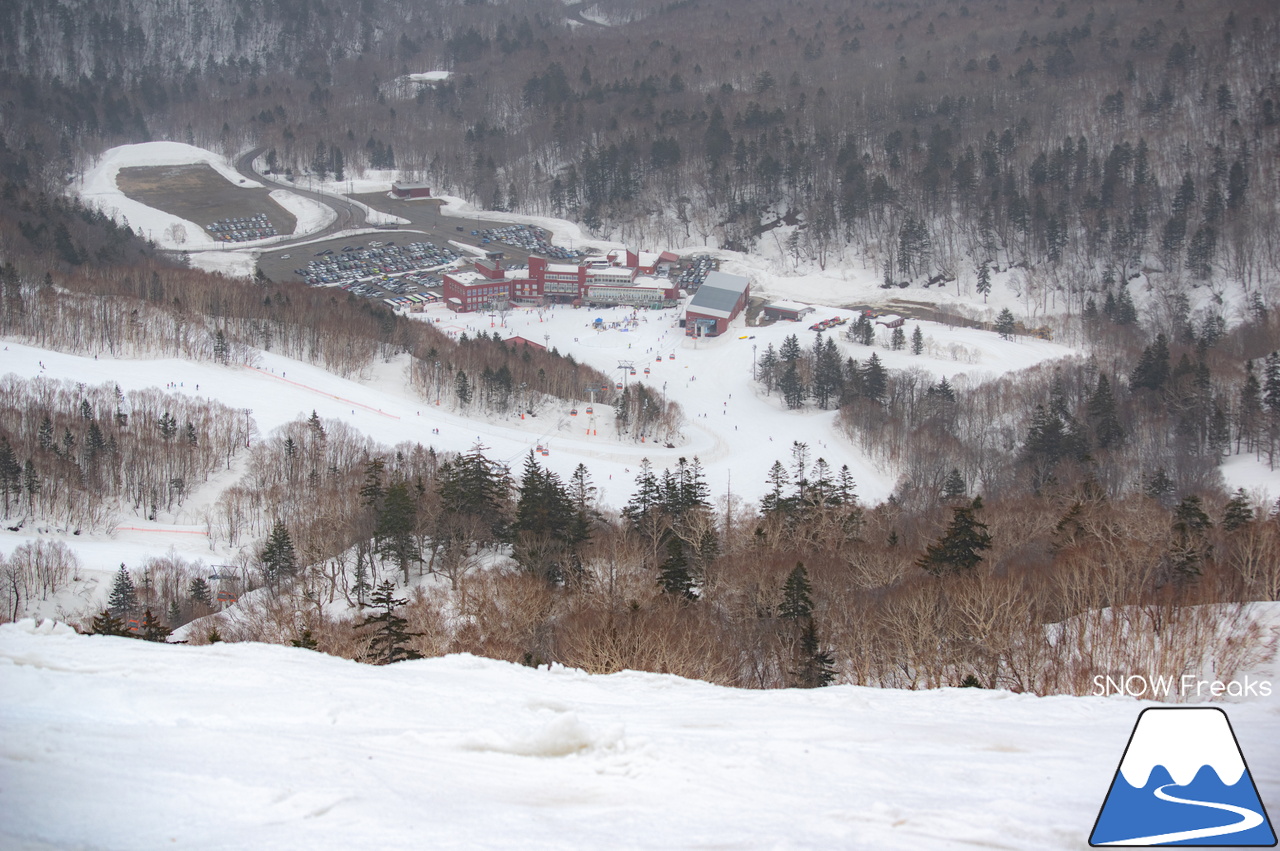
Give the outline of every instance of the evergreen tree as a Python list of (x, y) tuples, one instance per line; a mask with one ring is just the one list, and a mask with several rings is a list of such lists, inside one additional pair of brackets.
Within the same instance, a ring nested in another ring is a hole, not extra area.
[(882, 402), (888, 390), (888, 375), (877, 355), (874, 351), (861, 372), (862, 395), (877, 402)]
[(957, 468), (953, 468), (944, 482), (942, 494), (943, 498), (949, 500), (964, 496), (967, 490), (964, 480)]
[(806, 395), (806, 387), (800, 375), (796, 360), (786, 361), (781, 377), (778, 381), (778, 386), (783, 396), (784, 403), (791, 409), (798, 409), (803, 406)]
[(833, 655), (828, 651), (822, 649), (818, 636), (816, 625), (812, 618), (807, 618), (802, 629), (800, 644), (800, 664), (794, 672), (796, 686), (802, 688), (815, 688), (829, 685), (836, 677)]
[(1175, 580), (1181, 582), (1189, 581), (1201, 575), (1205, 564), (1212, 552), (1212, 546), (1207, 539), (1208, 530), (1212, 528), (1212, 522), (1204, 510), (1201, 498), (1196, 495), (1188, 495), (1181, 500), (1174, 510), (1173, 539), (1170, 555), (1170, 564)]
[(176, 600), (172, 600), (169, 605), (167, 615), (169, 623), (176, 625), (180, 625), (182, 621), (182, 609), (180, 603)]
[(121, 620), (126, 620), (137, 611), (138, 603), (136, 589), (124, 564), (122, 563), (116, 575), (108, 603), (108, 610), (115, 617)]
[(297, 567), (297, 557), (293, 542), (283, 521), (276, 520), (259, 555), (259, 560), (265, 577), (268, 584), (274, 588), (281, 578), (293, 574)]
[(1226, 532), (1232, 532), (1253, 522), (1254, 514), (1251, 504), (1243, 488), (1238, 488), (1225, 506), (1221, 527)]
[(1159, 467), (1154, 473), (1145, 478), (1143, 490), (1145, 495), (1166, 505), (1170, 503), (1169, 497), (1175, 492), (1175, 484), (1169, 477), (1165, 468)]
[(166, 641), (172, 630), (165, 626), (153, 614), (150, 608), (147, 608), (143, 616), (138, 635), (143, 640), (162, 643)]
[(1122, 283), (1115, 302), (1114, 322), (1119, 325), (1131, 325), (1137, 323), (1137, 312), (1127, 285)]
[(665, 593), (678, 595), (688, 600), (696, 600), (696, 595), (693, 589), (693, 579), (684, 550), (683, 542), (679, 538), (671, 537), (667, 544), (667, 556), (660, 568), (659, 583)]
[(1262, 389), (1262, 402), (1269, 414), (1274, 417), (1280, 414), (1280, 351), (1274, 351), (1266, 357), (1264, 365)]
[(523, 566), (551, 582), (559, 582), (570, 572), (577, 569), (576, 546), (586, 538), (579, 537), (581, 526), (578, 514), (568, 492), (556, 474), (540, 466), (530, 450), (519, 487), (520, 496), (516, 506), (512, 530), (515, 534), (515, 558)]
[(785, 362), (793, 362), (799, 360), (801, 356), (801, 349), (798, 338), (794, 333), (785, 338), (780, 350), (779, 355), (780, 361)]
[(1002, 309), (997, 318), (995, 325), (995, 331), (1002, 337), (1007, 340), (1011, 340), (1013, 338), (1016, 326), (1014, 317), (1011, 311), (1007, 307)]
[(1141, 388), (1157, 391), (1163, 387), (1169, 376), (1170, 372), (1168, 344), (1164, 334), (1160, 332), (1152, 344), (1145, 347), (1130, 377), (1130, 386), (1135, 389)]
[(472, 396), (472, 392), (470, 382), (465, 371), (459, 370), (455, 380), (455, 392), (460, 404), (464, 407), (470, 403)]
[(54, 427), (47, 412), (43, 417), (37, 431), (37, 443), (42, 450), (47, 452), (53, 450), (54, 446)]
[(107, 608), (94, 617), (90, 630), (90, 634), (126, 637), (131, 637), (122, 619), (114, 614)]
[(202, 577), (195, 577), (190, 581), (188, 592), (190, 599), (197, 604), (208, 607), (212, 606), (212, 599), (211, 590), (206, 580)]
[(421, 556), (414, 533), (416, 524), (417, 509), (407, 482), (402, 479), (394, 482), (387, 487), (377, 519), (375, 538), (375, 552), (384, 559), (391, 559), (401, 571), (405, 582), (409, 582), (409, 568), (412, 563), (421, 561)]
[(223, 330), (218, 329), (215, 334), (213, 349), (214, 360), (225, 365), (229, 363), (230, 348), (227, 339)]
[(802, 563), (797, 563), (796, 567), (790, 572), (783, 586), (783, 595), (778, 612), (780, 618), (791, 620), (807, 619), (812, 616), (813, 608), (811, 589), (806, 570)]
[(770, 391), (776, 386), (776, 375), (779, 358), (771, 342), (759, 359), (757, 367), (757, 379), (765, 384), (766, 390)]
[(991, 538), (986, 525), (977, 520), (975, 513), (982, 508), (981, 497), (975, 497), (971, 504), (953, 507), (953, 518), (942, 538), (927, 547), (925, 554), (917, 560), (917, 565), (934, 575), (956, 574), (973, 570), (983, 559), (981, 552), (991, 548)]
[(979, 264), (977, 268), (977, 279), (976, 290), (983, 296), (985, 304), (991, 289), (991, 275), (989, 265), (984, 261)]
[(916, 325), (913, 330), (911, 341), (911, 350), (913, 355), (918, 355), (922, 354), (924, 344), (923, 335), (920, 326)]
[(29, 458), (24, 462), (23, 473), (23, 487), (27, 497), (28, 509), (28, 513), (35, 513), (34, 503), (35, 495), (41, 490), (42, 482), (37, 473), (33, 460)]
[(439, 532), (446, 537), (455, 537), (459, 534), (471, 535), (474, 543), (486, 546), (506, 539), (509, 525), (511, 482), (506, 468), (482, 454), (484, 447), (476, 446), (469, 452), (441, 465), (437, 478), (437, 485), (441, 507), (436, 519)]
[(1118, 418), (1115, 399), (1111, 389), (1110, 383), (1105, 374), (1100, 374), (1096, 387), (1087, 404), (1087, 412), (1089, 423), (1092, 428), (1096, 445), (1102, 449), (1109, 449), (1119, 445), (1124, 441), (1125, 435)]
[(813, 377), (813, 395), (820, 408), (825, 410), (833, 404), (838, 404), (842, 394), (843, 374), (840, 353), (834, 340), (828, 337), (815, 351)]
[(1237, 433), (1237, 452), (1242, 442), (1247, 450), (1254, 450), (1262, 421), (1262, 400), (1261, 387), (1254, 369), (1253, 360), (1248, 360), (1245, 365), (1245, 377), (1239, 394)]
[(4, 515), (7, 519), (10, 515), (11, 497), (15, 497), (12, 502), (20, 502), (19, 498), (22, 491), (22, 466), (11, 446), (7, 437), (0, 437), (0, 493), (3, 493), (4, 507)]
[(648, 459), (644, 458), (641, 462), (636, 481), (637, 489), (623, 510), (623, 514), (637, 529), (644, 520), (654, 514), (662, 512), (663, 504), (661, 488)]
[(903, 328), (900, 326), (893, 329), (891, 335), (890, 349), (894, 351), (899, 351), (904, 349), (906, 345), (906, 337)]
[(365, 618), (359, 626), (363, 628), (371, 628), (370, 643), (365, 659), (372, 664), (385, 665), (400, 661), (421, 658), (421, 654), (407, 646), (409, 639), (418, 635), (408, 631), (408, 621), (395, 611), (407, 601), (395, 597), (393, 584), (385, 579), (371, 595), (370, 605), (379, 612)]
[(780, 461), (775, 460), (767, 477), (769, 488), (761, 499), (761, 512), (767, 514), (777, 511), (788, 511), (792, 507), (790, 498), (783, 493), (790, 479), (785, 468)]

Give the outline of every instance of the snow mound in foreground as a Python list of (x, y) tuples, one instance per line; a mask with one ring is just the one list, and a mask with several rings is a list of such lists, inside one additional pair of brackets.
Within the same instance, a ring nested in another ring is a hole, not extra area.
[[(0, 847), (264, 848), (348, 851), (352, 848), (561, 849), (770, 849), (1010, 847), (1052, 849), (1083, 848), (1142, 704), (1131, 699), (1041, 698), (975, 689), (905, 692), (847, 686), (771, 692), (727, 689), (656, 673), (594, 676), (567, 669), (536, 669), (466, 655), (372, 667), (296, 648), (257, 644), (166, 646), (129, 639), (77, 636), (51, 622), (0, 625)], [(1273, 699), (1230, 705), (1232, 725), (1251, 765), (1280, 765), (1280, 722)], [(1263, 800), (1280, 799), (1280, 774), (1262, 769), (1256, 777)]]

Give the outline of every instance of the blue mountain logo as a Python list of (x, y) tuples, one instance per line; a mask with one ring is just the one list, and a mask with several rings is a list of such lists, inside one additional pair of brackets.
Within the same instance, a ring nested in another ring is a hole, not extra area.
[(1179, 846), (1275, 847), (1278, 842), (1225, 712), (1219, 708), (1148, 708), (1140, 714), (1095, 824), (1089, 843), (1093, 847), (1127, 846), (1132, 847)]

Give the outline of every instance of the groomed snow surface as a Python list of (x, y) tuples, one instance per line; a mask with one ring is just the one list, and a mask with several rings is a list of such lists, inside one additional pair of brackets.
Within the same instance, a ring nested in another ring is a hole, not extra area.
[[(662, 675), (631, 673), (597, 676), (456, 656), (374, 668), (300, 649), (263, 645), (161, 646), (128, 639), (73, 635), (68, 628), (24, 622), (0, 627), (0, 843), (6, 849), (90, 848), (117, 849), (661, 849), (1082, 849), (1142, 704), (1128, 699), (1038, 698), (974, 689), (909, 692), (841, 686), (809, 691), (739, 691)], [(1229, 714), (1265, 803), (1280, 801), (1280, 718), (1275, 700), (1232, 705)]]

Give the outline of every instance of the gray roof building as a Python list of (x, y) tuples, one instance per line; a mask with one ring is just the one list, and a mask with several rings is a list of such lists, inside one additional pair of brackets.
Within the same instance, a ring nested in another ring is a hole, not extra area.
[(718, 271), (711, 271), (688, 304), (687, 311), (705, 316), (727, 319), (732, 317), (749, 286), (749, 281), (746, 277), (734, 275)]

